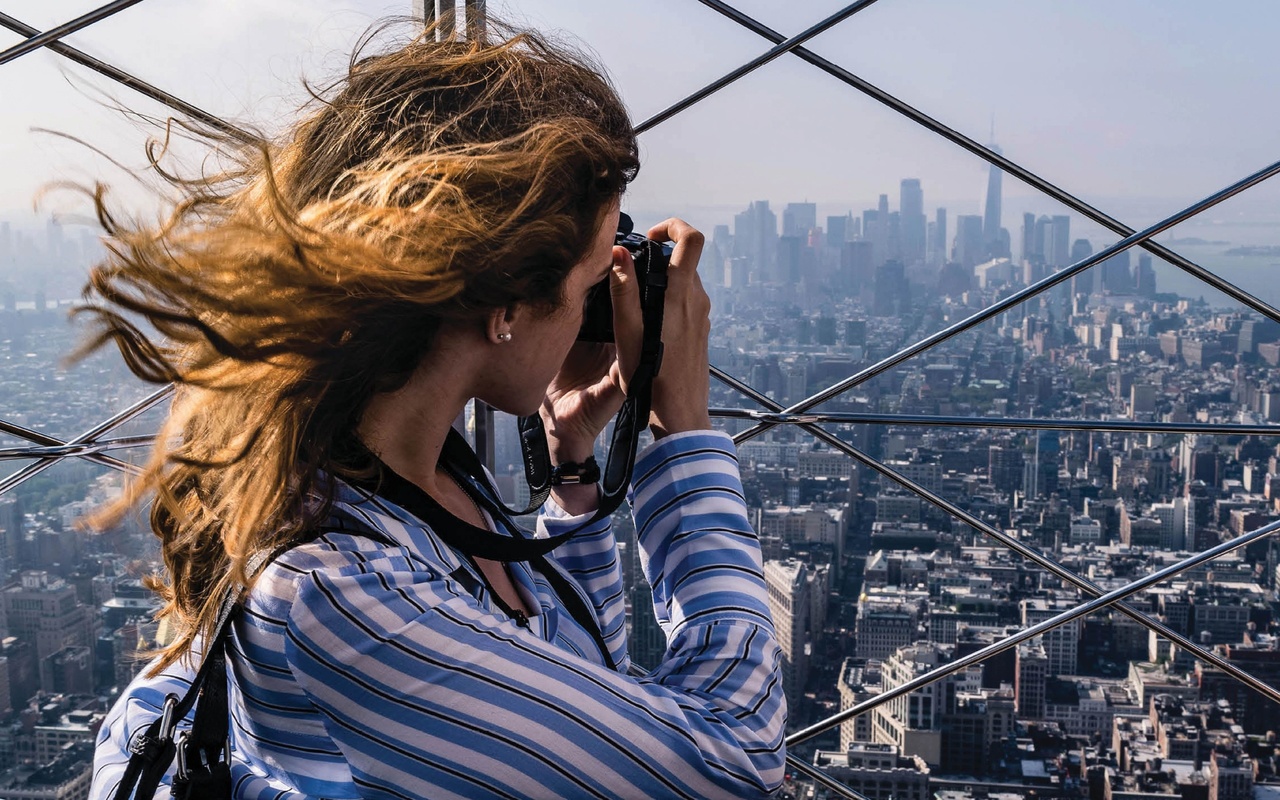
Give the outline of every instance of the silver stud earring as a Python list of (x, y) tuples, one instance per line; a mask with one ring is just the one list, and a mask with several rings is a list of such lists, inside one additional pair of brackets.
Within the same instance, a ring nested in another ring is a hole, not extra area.
[(503, 343), (511, 341), (513, 335), (509, 332), (502, 332), (497, 335), (498, 340)]

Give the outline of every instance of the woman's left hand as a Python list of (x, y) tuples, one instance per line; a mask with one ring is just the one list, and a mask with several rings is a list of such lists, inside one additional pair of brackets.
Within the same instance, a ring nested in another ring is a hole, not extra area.
[(614, 345), (586, 342), (575, 342), (560, 370), (550, 384), (540, 410), (547, 433), (548, 442), (553, 462), (582, 461), (593, 454), (595, 440), (619, 409), (625, 397)]

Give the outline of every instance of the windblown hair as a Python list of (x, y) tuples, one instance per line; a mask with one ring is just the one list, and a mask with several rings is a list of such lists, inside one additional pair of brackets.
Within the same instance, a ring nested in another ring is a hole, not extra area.
[[(502, 32), (499, 38), (439, 41), (430, 33), (368, 56), (379, 34), (363, 39), (344, 78), (316, 94), (307, 116), (278, 140), (246, 145), (226, 136), (209, 138), (238, 164), (235, 170), (193, 181), (160, 171), (183, 197), (159, 224), (120, 220), (109, 211), (101, 185), (93, 193), (110, 255), (92, 271), (78, 314), (89, 316), (94, 328), (80, 356), (114, 341), (132, 371), (145, 381), (177, 384), (174, 401), (145, 472), (106, 519), (154, 493), (150, 524), (161, 541), (167, 575), (150, 579), (177, 637), (163, 652), (162, 667), (187, 653), (198, 633), (211, 637), (223, 591), (249, 579), (247, 564), (254, 555), (306, 537), (327, 512), (333, 496), (324, 475), (367, 475), (373, 466), (354, 431), (371, 396), (403, 387), (445, 319), (467, 319), (517, 303), (556, 307), (565, 275), (586, 255), (607, 209), (639, 169), (634, 133), (622, 103), (599, 69), (580, 53), (530, 32)], [(144, 321), (160, 335), (143, 334)]]

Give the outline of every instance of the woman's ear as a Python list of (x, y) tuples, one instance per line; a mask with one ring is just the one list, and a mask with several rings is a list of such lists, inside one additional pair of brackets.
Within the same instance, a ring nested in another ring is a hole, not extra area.
[(512, 339), (512, 324), (518, 315), (517, 306), (513, 305), (491, 311), (486, 318), (486, 328), (485, 333), (487, 341), (493, 344), (502, 344)]

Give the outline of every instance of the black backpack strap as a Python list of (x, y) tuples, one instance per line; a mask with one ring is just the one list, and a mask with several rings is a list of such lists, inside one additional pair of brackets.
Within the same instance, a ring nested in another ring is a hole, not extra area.
[[(150, 800), (177, 755), (182, 766), (185, 750), (196, 731), (194, 725), (191, 733), (175, 736), (177, 724), (201, 701), (196, 717), (197, 725), (203, 715), (205, 721), (200, 739), (207, 739), (219, 726), (214, 710), (203, 714), (203, 698), (208, 690), (222, 695), (221, 734), (222, 745), (219, 750), (225, 761), (228, 724), (226, 701), (225, 649), (238, 599), (238, 589), (232, 589), (224, 596), (216, 634), (204, 654), (203, 660), (186, 693), (180, 699), (175, 693), (167, 696), (161, 717), (152, 722), (132, 743), (130, 761), (112, 800)], [(230, 797), (230, 776), (228, 771), (225, 791), (218, 795), (202, 795)], [(200, 796), (183, 794), (183, 798)], [(177, 792), (177, 778), (173, 786)]]
[[(166, 772), (177, 760), (177, 768), (172, 785), (172, 795), (186, 800), (223, 799), (231, 797), (229, 715), (226, 656), (233, 624), (241, 610), (240, 596), (244, 587), (236, 586), (228, 589), (223, 597), (213, 639), (205, 650), (200, 666), (187, 692), (180, 698), (175, 694), (167, 695), (162, 716), (150, 724), (131, 744), (132, 756), (112, 800), (151, 800)], [(270, 552), (258, 553), (251, 559), (246, 571), (252, 576), (287, 550), (297, 545), (297, 541), (281, 546)], [(177, 725), (195, 707), (192, 730), (175, 735)]]

